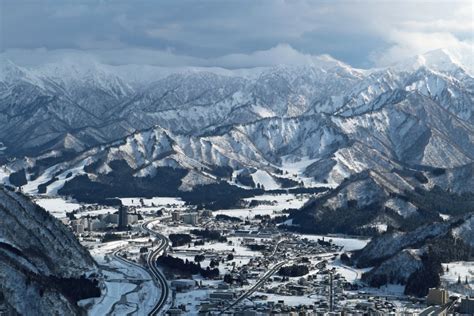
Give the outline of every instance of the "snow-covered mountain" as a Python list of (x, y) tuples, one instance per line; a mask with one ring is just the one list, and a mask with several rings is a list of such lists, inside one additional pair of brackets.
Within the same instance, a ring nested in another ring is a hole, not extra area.
[(473, 123), (472, 107), (474, 88), (474, 81), (467, 71), (445, 51), (436, 51), (388, 68), (361, 71), (330, 59), (306, 66), (281, 66), (248, 70), (227, 70), (210, 68), (180, 69), (174, 71), (157, 67), (104, 65), (92, 60), (67, 60), (28, 68), (18, 66), (5, 59), (1, 59), (0, 92), (0, 140), (6, 147), (4, 154), (8, 156), (36, 155), (55, 149), (78, 151), (127, 136), (133, 131), (145, 129), (158, 125), (174, 132), (194, 134), (210, 130), (223, 125), (248, 123), (264, 117), (295, 117), (308, 114), (323, 113), (348, 117), (381, 108), (393, 98), (396, 90), (414, 91), (428, 97), (462, 120)]
[(125, 161), (130, 171), (124, 176), (151, 180), (164, 168), (180, 169), (179, 190), (188, 191), (197, 186), (217, 183), (223, 178), (232, 185), (248, 188), (247, 176), (269, 188), (330, 185), (337, 186), (347, 178), (367, 170), (383, 173), (396, 169), (427, 167), (453, 170), (474, 163), (474, 81), (471, 70), (445, 50), (437, 50), (382, 69), (360, 70), (329, 58), (321, 58), (320, 62), (306, 66), (281, 66), (242, 70), (230, 70), (211, 68), (168, 69), (133, 65), (120, 66), (103, 65), (91, 60), (65, 61), (26, 68), (4, 60), (1, 64), (0, 87), (0, 154), (4, 163), (0, 176), (7, 183), (12, 174), (28, 182), (24, 188), (29, 192), (43, 192), (56, 193), (66, 182), (82, 175), (105, 185), (114, 174), (114, 161)]
[(474, 215), (470, 214), (459, 218), (423, 225), (410, 232), (392, 232), (373, 239), (367, 246), (353, 255), (353, 263), (360, 267), (374, 267), (368, 272), (363, 274), (362, 279), (373, 286), (379, 286), (389, 283), (406, 285), (405, 294), (421, 296), (425, 295), (429, 287), (439, 279), (438, 274), (442, 271), (441, 262), (448, 262), (464, 260), (470, 261), (473, 248), (472, 227)]

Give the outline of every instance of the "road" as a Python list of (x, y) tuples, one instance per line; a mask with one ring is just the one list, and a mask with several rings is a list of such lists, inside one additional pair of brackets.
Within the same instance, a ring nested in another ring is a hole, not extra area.
[(420, 316), (437, 315), (447, 315), (449, 311), (450, 313), (454, 307), (457, 300), (453, 300), (441, 306), (431, 306), (424, 310), (419, 314)]
[(148, 221), (142, 224), (142, 229), (148, 232), (159, 240), (159, 246), (150, 253), (147, 258), (147, 263), (153, 276), (160, 286), (162, 290), (159, 298), (155, 306), (149, 314), (150, 315), (157, 315), (166, 313), (165, 307), (169, 296), (170, 290), (167, 282), (165, 277), (162, 272), (158, 268), (156, 262), (157, 258), (169, 247), (169, 242), (167, 238), (163, 235), (147, 227), (152, 221)]
[(222, 311), (221, 314), (239, 303), (250, 296), (251, 295), (260, 287), (274, 274), (284, 265), (289, 263), (285, 261), (283, 262), (278, 263), (271, 268), (251, 287), (244, 293)]
[[(246, 298), (250, 296), (252, 294), (262, 285), (263, 285), (266, 280), (279, 270), (286, 262), (280, 262), (275, 265), (268, 271), (249, 289), (239, 297), (230, 305), (224, 309), (221, 313), (222, 313), (236, 305)], [(280, 239), (275, 245), (274, 249), (269, 257), (271, 258), (275, 256), (278, 246), (286, 239)]]

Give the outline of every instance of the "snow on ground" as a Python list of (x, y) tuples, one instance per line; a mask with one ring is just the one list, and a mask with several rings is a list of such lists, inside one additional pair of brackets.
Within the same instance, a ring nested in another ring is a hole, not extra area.
[[(282, 163), (280, 169), (287, 172), (289, 174), (290, 178), (296, 181), (302, 181), (306, 187), (318, 187), (320, 186), (327, 187), (332, 185), (321, 183), (314, 182), (314, 178), (305, 176), (304, 173), (305, 169), (319, 159), (311, 159), (308, 157), (303, 157), (300, 159), (296, 160), (291, 156), (283, 156), (282, 159)], [(293, 176), (296, 175), (296, 178)]]
[(335, 245), (343, 247), (343, 251), (352, 251), (364, 248), (368, 243), (371, 239), (357, 238), (354, 237), (336, 236), (310, 235), (304, 234), (297, 234), (302, 238), (306, 238), (310, 240), (324, 239), (327, 241), (331, 240)]
[(252, 218), (256, 215), (269, 215), (273, 217), (277, 215), (281, 215), (280, 212), (285, 209), (295, 208), (299, 208), (303, 206), (309, 198), (309, 195), (281, 194), (264, 194), (266, 195), (257, 196), (244, 199), (249, 202), (253, 200), (262, 201), (268, 201), (273, 203), (271, 205), (267, 205), (263, 204), (252, 208), (234, 209), (229, 209), (223, 210), (213, 211), (214, 216), (220, 214), (237, 217), (244, 219), (248, 217), (248, 218)]
[[(192, 250), (205, 252), (206, 251), (231, 252), (235, 249), (234, 256), (244, 256), (253, 257), (259, 252), (252, 251), (246, 246), (241, 245), (243, 238), (237, 237), (227, 237), (228, 241), (232, 242), (232, 245), (227, 242), (207, 242), (203, 245), (193, 246), (188, 247), (187, 245), (182, 246), (173, 248), (176, 250)], [(254, 238), (258, 241), (260, 238)]]
[(309, 195), (303, 194), (265, 194), (263, 195), (256, 196), (249, 198), (244, 199), (247, 201), (255, 200), (260, 201), (274, 201), (277, 203), (274, 205), (272, 205), (274, 209), (279, 211), (284, 209), (291, 208), (299, 208), (309, 199)]
[[(292, 296), (275, 294), (259, 292), (257, 292), (259, 291), (255, 292), (254, 296), (259, 295), (265, 295), (267, 298), (267, 300), (261, 300), (255, 299), (254, 302), (257, 303), (273, 302), (277, 303), (278, 301), (283, 300), (287, 305), (292, 306), (296, 306), (304, 304), (307, 305), (313, 304), (318, 297), (319, 296), (310, 296), (312, 297), (304, 296)], [(318, 298), (324, 298), (326, 297), (322, 296)]]
[[(453, 292), (464, 295), (473, 294), (474, 292), (474, 262), (466, 261), (461, 261), (457, 262), (445, 263), (442, 264), (444, 272), (441, 276), (442, 282), (447, 284), (448, 288)], [(457, 285), (460, 278), (461, 284)], [(467, 277), (468, 284), (465, 283)]]
[(147, 198), (139, 197), (136, 197), (132, 198), (120, 198), (120, 199), (124, 205), (129, 206), (142, 206), (140, 200), (143, 200), (144, 205), (147, 206), (164, 206), (171, 205), (184, 206), (185, 202), (180, 199), (182, 198), (168, 197), (159, 197)]
[(89, 159), (85, 159), (85, 160), (78, 164), (76, 167), (67, 169), (67, 170), (56, 176), (58, 180), (47, 186), (47, 194), (50, 195), (57, 195), (58, 190), (62, 188), (64, 186), (65, 182), (80, 174), (84, 174), (84, 167), (87, 163)]
[(338, 258), (331, 263), (327, 265), (329, 269), (336, 268), (337, 273), (341, 274), (348, 281), (352, 283), (353, 283), (360, 279), (363, 273), (367, 272), (373, 268), (368, 268), (360, 269), (352, 267), (345, 265), (341, 262), (339, 258)]
[(95, 245), (90, 251), (92, 256), (100, 265), (101, 274), (104, 278), (102, 283), (105, 287), (102, 291), (103, 295), (100, 297), (87, 302), (89, 305), (88, 315), (108, 315), (106, 314), (121, 315), (131, 313), (135, 314), (139, 311), (150, 311), (154, 305), (159, 294), (159, 290), (146, 270), (137, 265), (125, 262), (113, 256), (113, 252), (118, 249), (126, 247), (128, 243), (127, 239)]
[(266, 191), (267, 190), (272, 190), (279, 189), (280, 185), (274, 180), (274, 178), (265, 171), (261, 170), (258, 170), (252, 174), (251, 175), (253, 180), (256, 185), (258, 184), (263, 185)]
[[(106, 315), (112, 311), (115, 304), (121, 299), (122, 295), (130, 292), (135, 289), (136, 285), (130, 283), (122, 282), (109, 282), (105, 282), (106, 289), (106, 293), (99, 302), (95, 303), (93, 307), (88, 311), (88, 315)], [(108, 273), (103, 272), (106, 278)]]
[(88, 248), (91, 255), (99, 264), (105, 264), (108, 262), (105, 258), (115, 250), (122, 247), (126, 246), (128, 244), (128, 240), (116, 240), (118, 241), (113, 241), (105, 243), (100, 243), (98, 244), (94, 243), (92, 247), (88, 247), (92, 245), (90, 245), (86, 243), (84, 245)]
[(6, 166), (0, 166), (0, 183), (9, 183), (8, 179), (10, 174)]
[(448, 221), (450, 219), (450, 215), (444, 214), (440, 214), (442, 213), (439, 214), (441, 218), (445, 221)]
[(153, 230), (160, 232), (162, 234), (167, 236), (171, 234), (185, 233), (189, 233), (191, 230), (196, 229), (202, 229), (202, 227), (198, 226), (193, 226), (188, 224), (178, 223), (180, 224), (172, 223), (167, 223), (156, 222), (152, 223)]
[(85, 217), (89, 215), (92, 216), (96, 216), (98, 215), (111, 213), (112, 214), (118, 211), (118, 209), (116, 208), (106, 207), (106, 208), (95, 210), (87, 211), (76, 214), (76, 217)]
[(180, 292), (176, 293), (175, 306), (186, 305), (186, 310), (185, 315), (197, 315), (199, 311), (199, 304), (209, 296), (209, 289), (193, 289), (192, 291), (184, 292)]
[(398, 198), (393, 198), (388, 200), (385, 204), (385, 206), (391, 208), (391, 209), (396, 211), (397, 213), (405, 218), (410, 216), (416, 213), (417, 212), (417, 208), (411, 203)]
[(282, 158), (282, 169), (292, 174), (300, 174), (310, 165), (318, 160), (319, 159), (310, 159), (307, 157), (302, 157), (300, 160), (296, 161), (292, 160), (290, 156), (285, 156), (283, 157)]
[[(184, 260), (194, 261), (195, 254), (203, 254), (216, 252), (220, 254), (221, 258), (226, 259), (227, 254), (231, 253), (235, 256), (233, 260), (225, 261), (225, 263), (220, 263), (218, 267), (221, 275), (225, 274), (232, 271), (232, 264), (239, 266), (246, 264), (254, 257), (261, 254), (260, 252), (252, 251), (247, 247), (241, 244), (243, 238), (237, 237), (227, 237), (228, 242), (229, 241), (233, 243), (223, 242), (207, 242), (203, 245), (193, 246), (195, 245), (186, 245), (173, 248), (173, 255)], [(211, 258), (207, 256), (204, 261), (201, 262), (201, 266), (205, 267), (209, 266)]]
[(266, 108), (259, 105), (253, 105), (252, 108), (253, 112), (263, 118), (272, 117), (276, 116), (274, 112), (269, 109)]
[(59, 197), (57, 198), (35, 198), (34, 202), (43, 208), (57, 218), (66, 218), (66, 212), (70, 212), (77, 209), (81, 207), (81, 204), (68, 200)]
[(257, 215), (269, 215), (273, 217), (279, 213), (275, 214), (275, 210), (270, 206), (265, 207), (267, 208), (263, 208), (255, 209), (257, 208), (239, 209), (230, 209), (214, 211), (213, 214), (214, 216), (223, 214), (224, 215), (236, 217), (242, 218), (240, 219), (252, 218)]
[(45, 170), (39, 177), (32, 181), (28, 181), (26, 185), (22, 186), (23, 192), (31, 194), (37, 194), (39, 185), (47, 182), (54, 177), (58, 177), (58, 180), (54, 182), (47, 187), (47, 194), (52, 195), (56, 195), (58, 190), (63, 187), (64, 183), (69, 179), (79, 174), (84, 174), (83, 168), (89, 161), (86, 159), (73, 168), (70, 168), (65, 171), (60, 170), (62, 168), (61, 164), (55, 165)]
[(22, 186), (23, 193), (24, 192), (30, 194), (37, 194), (38, 192), (38, 185), (42, 184), (48, 181), (52, 178), (55, 173), (57, 173), (60, 167), (57, 165), (50, 167), (43, 172), (39, 177), (32, 181), (28, 181), (28, 183)]
[[(65, 218), (67, 213), (78, 209), (82, 206), (88, 206), (88, 204), (80, 204), (72, 200), (68, 200), (61, 197), (49, 198), (38, 197), (34, 199), (35, 203), (42, 207), (54, 216), (58, 218)], [(88, 215), (94, 216), (102, 214), (113, 213), (117, 212), (117, 209), (112, 207), (105, 207), (99, 206), (103, 208), (98, 209), (94, 209), (89, 211), (79, 212), (75, 215), (78, 217), (84, 217)]]
[(372, 288), (370, 287), (362, 288), (362, 290), (370, 294), (384, 296), (394, 296), (403, 297), (404, 295), (405, 286), (404, 285), (394, 284), (387, 284), (385, 285), (384, 285), (379, 288)]

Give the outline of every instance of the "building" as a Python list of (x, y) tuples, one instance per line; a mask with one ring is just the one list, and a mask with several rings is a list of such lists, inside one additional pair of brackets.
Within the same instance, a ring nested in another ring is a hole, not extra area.
[(183, 313), (183, 311), (181, 309), (177, 308), (171, 308), (165, 313), (168, 315), (182, 315)]
[(173, 211), (172, 214), (172, 219), (174, 222), (178, 222), (180, 219), (180, 212), (178, 211)]
[(444, 289), (430, 288), (429, 291), (427, 298), (427, 305), (443, 305), (447, 303), (449, 299), (449, 295), (447, 290)]
[(128, 224), (134, 224), (138, 222), (138, 215), (134, 214), (129, 214), (128, 217)]
[(85, 229), (84, 225), (80, 224), (76, 224), (74, 227), (74, 229), (77, 234), (81, 234), (84, 233), (84, 229)]
[(118, 224), (119, 218), (118, 214), (107, 214), (100, 216), (101, 220), (106, 223), (114, 224)]
[(188, 213), (182, 214), (181, 219), (182, 219), (184, 223), (192, 225), (197, 225), (198, 218), (198, 214), (194, 212), (190, 213)]
[(459, 307), (459, 311), (461, 314), (474, 315), (474, 297), (466, 297), (461, 299), (461, 303)]
[(91, 231), (96, 231), (101, 229), (105, 227), (103, 223), (98, 219), (92, 219), (94, 220), (89, 220), (88, 225), (88, 230)]
[(185, 290), (191, 289), (195, 287), (196, 283), (196, 281), (188, 279), (176, 279), (171, 282), (171, 287), (176, 289), (179, 292)]
[(217, 291), (209, 294), (209, 298), (212, 300), (233, 300), (235, 297), (235, 293), (233, 292), (225, 292)]
[(119, 209), (119, 218), (118, 227), (121, 228), (126, 228), (128, 225), (128, 216), (127, 209), (125, 206), (121, 206)]

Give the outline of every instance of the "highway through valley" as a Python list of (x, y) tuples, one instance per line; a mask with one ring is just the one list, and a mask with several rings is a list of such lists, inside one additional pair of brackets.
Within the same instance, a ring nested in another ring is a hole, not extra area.
[(156, 262), (157, 258), (169, 247), (169, 242), (167, 238), (163, 235), (147, 227), (152, 221), (148, 221), (142, 224), (142, 229), (148, 232), (153, 236), (156, 237), (159, 243), (157, 248), (150, 252), (147, 258), (147, 264), (154, 278), (159, 285), (162, 290), (159, 298), (155, 306), (149, 314), (150, 315), (158, 315), (165, 314), (166, 310), (166, 304), (169, 297), (170, 291), (167, 281), (164, 275), (158, 268)]

